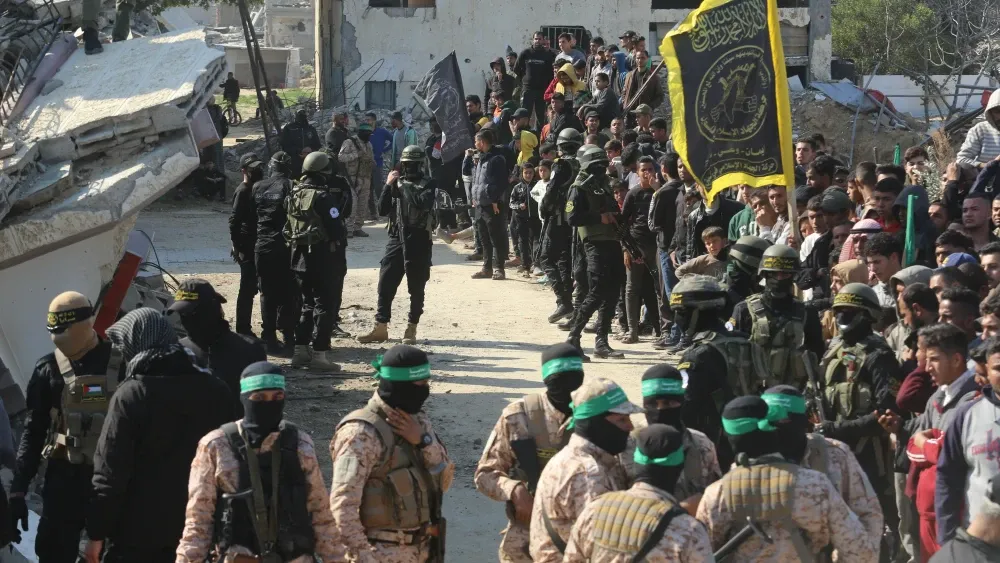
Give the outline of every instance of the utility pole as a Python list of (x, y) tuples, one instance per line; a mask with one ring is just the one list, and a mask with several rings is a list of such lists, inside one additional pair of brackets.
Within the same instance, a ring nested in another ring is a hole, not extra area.
[(341, 24), (343, 17), (343, 0), (315, 0), (315, 67), (317, 104), (319, 108), (329, 108), (344, 105), (346, 101), (343, 70), (341, 58), (342, 46)]

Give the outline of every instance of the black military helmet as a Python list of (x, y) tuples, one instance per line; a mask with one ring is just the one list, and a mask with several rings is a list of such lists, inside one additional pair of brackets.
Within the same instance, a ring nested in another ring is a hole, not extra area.
[(766, 249), (763, 254), (760, 262), (759, 273), (769, 272), (794, 273), (800, 269), (800, 260), (798, 251), (788, 246), (780, 244), (776, 244)]
[(862, 283), (849, 283), (842, 288), (834, 298), (833, 305), (834, 310), (846, 308), (860, 309), (866, 311), (871, 315), (873, 319), (878, 319), (882, 312), (880, 303), (877, 295), (873, 289), (867, 285)]
[(558, 148), (563, 150), (565, 152), (575, 152), (576, 148), (584, 144), (584, 139), (581, 133), (575, 129), (570, 128), (566, 128), (559, 133), (556, 144)]
[(308, 173), (316, 173), (329, 174), (333, 167), (333, 163), (330, 157), (327, 153), (320, 151), (315, 151), (308, 154), (303, 161), (302, 171)]
[(730, 259), (732, 260), (745, 271), (749, 273), (757, 273), (760, 266), (761, 259), (764, 253), (772, 244), (766, 240), (752, 235), (746, 235), (739, 238), (731, 248), (729, 254)]
[(606, 152), (601, 148), (595, 145), (585, 145), (583, 150), (579, 152), (577, 158), (580, 164), (581, 170), (588, 170), (592, 165), (601, 164), (606, 167), (609, 162)]
[(726, 297), (726, 290), (714, 277), (702, 275), (692, 275), (683, 277), (673, 289), (670, 296), (670, 307), (704, 310), (722, 309), (725, 305)]
[(401, 162), (417, 162), (422, 163), (425, 158), (425, 152), (423, 148), (417, 145), (408, 145), (403, 150), (400, 159)]
[(283, 166), (288, 166), (291, 162), (291, 157), (284, 151), (277, 151), (271, 156), (270, 163), (272, 167), (276, 165)]

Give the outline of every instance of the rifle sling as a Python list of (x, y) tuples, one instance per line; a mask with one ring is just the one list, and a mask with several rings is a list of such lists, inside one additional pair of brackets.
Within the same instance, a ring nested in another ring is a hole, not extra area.
[(246, 457), (253, 495), (253, 519), (254, 531), (262, 555), (273, 551), (277, 539), (278, 519), (278, 491), (281, 455), (279, 442), (275, 444), (271, 452), (271, 497), (270, 518), (267, 513), (267, 505), (265, 504), (263, 487), (260, 476), (260, 470), (258, 457), (245, 435), (240, 431), (240, 436), (244, 444), (243, 452)]
[(558, 533), (554, 528), (547, 514), (543, 508), (542, 513), (542, 517), (546, 532), (560, 554), (564, 554), (566, 547), (566, 543), (561, 538)]
[(644, 540), (638, 552), (631, 558), (630, 563), (641, 563), (644, 559), (658, 544), (663, 537), (669, 525), (675, 517), (683, 514), (687, 514), (687, 511), (680, 507), (675, 505), (668, 510), (659, 520), (656, 526)]

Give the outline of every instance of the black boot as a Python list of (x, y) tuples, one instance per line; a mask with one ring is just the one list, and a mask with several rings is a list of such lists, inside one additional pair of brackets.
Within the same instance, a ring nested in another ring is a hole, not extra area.
[(691, 337), (684, 333), (679, 339), (677, 344), (667, 349), (667, 353), (677, 354), (682, 353), (693, 345)]
[(291, 349), (286, 347), (283, 343), (279, 342), (276, 337), (268, 339), (262, 339), (265, 345), (266, 353), (271, 356), (286, 358), (291, 358)]
[(572, 322), (572, 313), (568, 318), (557, 324), (557, 329), (564, 331), (570, 331)]
[(606, 359), (617, 359), (624, 358), (624, 354), (611, 348), (608, 342), (607, 334), (599, 335), (595, 338), (595, 343), (594, 352), (598, 357)]
[(555, 311), (548, 316), (548, 323), (555, 323), (567, 317), (572, 317), (573, 308), (565, 302), (558, 305)]
[(566, 342), (573, 346), (579, 351), (581, 356), (584, 363), (588, 363), (592, 360), (583, 352), (581, 344), (580, 338), (574, 338), (572, 337)]
[(99, 39), (97, 30), (93, 28), (85, 28), (83, 31), (83, 37), (85, 54), (89, 55), (98, 54), (103, 52), (103, 47)]
[(334, 324), (331, 330), (331, 336), (334, 338), (351, 338), (351, 334), (341, 328), (338, 324)]
[(596, 320), (594, 321), (589, 323), (585, 325), (584, 330), (584, 332), (589, 334), (593, 334), (597, 332), (597, 322)]

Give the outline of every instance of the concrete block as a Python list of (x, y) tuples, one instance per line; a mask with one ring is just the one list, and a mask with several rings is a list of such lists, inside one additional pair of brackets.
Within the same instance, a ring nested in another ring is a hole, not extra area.
[(38, 156), (39, 152), (37, 144), (25, 144), (20, 147), (15, 154), (0, 160), (0, 173), (7, 174), (16, 174), (23, 170), (26, 165), (35, 161)]
[(72, 162), (66, 161), (50, 167), (31, 182), (22, 181), (20, 186), (11, 194), (11, 206), (13, 212), (23, 212), (51, 201), (68, 191), (73, 185)]

